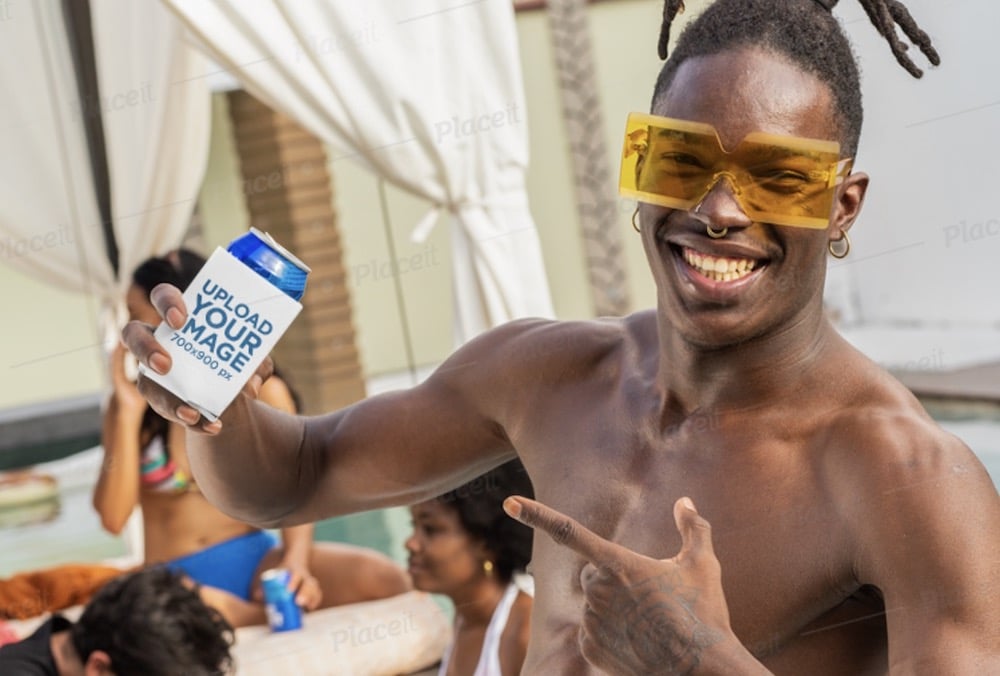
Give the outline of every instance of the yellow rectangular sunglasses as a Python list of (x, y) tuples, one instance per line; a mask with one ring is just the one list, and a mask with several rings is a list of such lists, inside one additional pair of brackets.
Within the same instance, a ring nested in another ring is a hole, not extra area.
[(840, 145), (836, 142), (754, 132), (748, 135), (730, 153), (725, 150), (715, 129), (712, 125), (632, 112), (628, 118), (621, 165), (619, 191), (622, 196), (665, 207), (688, 210), (700, 203), (719, 180), (728, 179), (739, 205), (751, 220), (773, 224), (819, 229), (827, 227), (837, 187), (851, 171), (852, 159), (840, 159)]

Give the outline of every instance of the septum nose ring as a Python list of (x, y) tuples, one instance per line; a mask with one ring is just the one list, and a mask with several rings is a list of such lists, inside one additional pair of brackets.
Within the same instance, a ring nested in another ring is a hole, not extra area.
[(713, 229), (710, 221), (707, 217), (700, 214), (699, 212), (703, 204), (703, 200), (698, 203), (690, 213), (699, 221), (705, 225), (706, 229), (706, 233), (710, 238), (715, 239), (724, 238), (728, 233), (728, 227), (725, 227), (720, 230)]

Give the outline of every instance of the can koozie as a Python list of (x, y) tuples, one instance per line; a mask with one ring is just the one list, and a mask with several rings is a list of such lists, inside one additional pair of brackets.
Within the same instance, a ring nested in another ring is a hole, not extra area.
[(216, 420), (235, 398), (301, 310), (300, 298), (304, 289), (309, 268), (277, 244), (268, 234), (252, 230), (231, 243), (228, 250), (218, 247), (183, 294), (188, 314), (182, 329), (174, 330), (164, 321), (155, 331), (155, 337), (171, 356), (173, 365), (167, 375), (160, 375), (140, 365), (142, 374), (175, 394), (211, 421)]

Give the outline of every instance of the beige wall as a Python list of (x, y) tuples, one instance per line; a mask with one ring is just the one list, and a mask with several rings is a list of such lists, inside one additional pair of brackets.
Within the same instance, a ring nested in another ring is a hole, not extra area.
[[(408, 365), (396, 281), (388, 273), (390, 256), (385, 223), (390, 223), (396, 258), (408, 258), (415, 269), (398, 278), (416, 365), (434, 364), (451, 352), (450, 258), (447, 228), (442, 224), (423, 245), (411, 243), (408, 234), (430, 205), (389, 185), (384, 186), (387, 209), (383, 214), (378, 180), (349, 160), (330, 155), (336, 206), (343, 234), (362, 363), (367, 376), (405, 369)], [(572, 180), (545, 11), (519, 12), (517, 19), (525, 83), (531, 158), (528, 180), (529, 199), (539, 231), (557, 317), (588, 318), (592, 314), (572, 189)], [(0, 316), (24, 318), (4, 327), (4, 351), (8, 361), (0, 409), (92, 392), (103, 387), (104, 381), (94, 343), (93, 307), (88, 299), (48, 288), (25, 278), (0, 262), (0, 285), (8, 291), (0, 302)], [(661, 0), (617, 0), (591, 5), (590, 15), (611, 174), (617, 176), (616, 160), (625, 116), (630, 110), (646, 110), (659, 64), (655, 51)], [(228, 241), (246, 228), (248, 221), (225, 96), (219, 93), (214, 99), (212, 148), (200, 204), (205, 241), (210, 248)], [(642, 251), (628, 223), (632, 205), (622, 202), (616, 227), (623, 230), (633, 307), (651, 306), (654, 296)]]
[(97, 342), (96, 314), (98, 306), (87, 296), (58, 289), (27, 276), (0, 259), (0, 332), (3, 357), (0, 396), (0, 410), (93, 393), (103, 387), (104, 376), (100, 367), (101, 352)]

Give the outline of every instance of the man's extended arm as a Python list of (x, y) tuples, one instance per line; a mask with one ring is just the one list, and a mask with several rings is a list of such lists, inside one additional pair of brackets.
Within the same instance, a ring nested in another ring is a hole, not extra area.
[[(146, 378), (140, 382), (140, 391), (162, 416), (188, 426), (187, 447), (193, 473), (207, 498), (233, 517), (265, 527), (287, 526), (345, 513), (413, 502), (431, 497), (456, 486), (513, 457), (514, 451), (499, 421), (505, 418), (514, 398), (507, 396), (519, 379), (513, 372), (521, 338), (535, 325), (528, 321), (511, 323), (474, 340), (454, 354), (426, 381), (415, 388), (372, 397), (325, 416), (306, 418), (288, 415), (255, 401), (255, 396), (268, 373), (263, 367), (217, 423), (209, 425), (175, 397)], [(141, 362), (162, 371), (170, 359), (155, 341), (149, 326), (132, 322), (124, 329), (124, 341)], [(160, 286), (151, 295), (152, 302), (174, 327), (183, 322), (184, 308), (180, 293), (174, 287)]]

